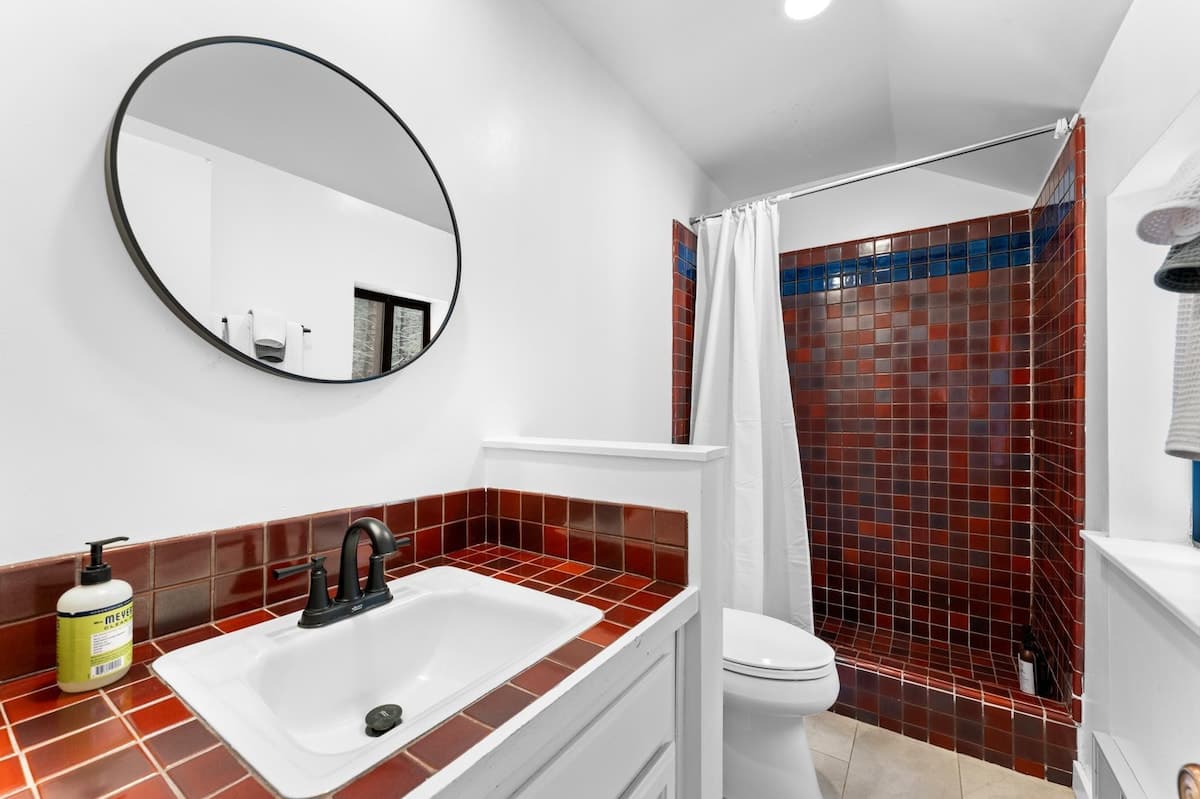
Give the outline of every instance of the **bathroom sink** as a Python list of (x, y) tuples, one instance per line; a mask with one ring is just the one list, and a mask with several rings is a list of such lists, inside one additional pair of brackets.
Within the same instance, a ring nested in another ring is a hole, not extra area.
[[(437, 567), (388, 583), (395, 598), (389, 604), (324, 628), (298, 629), (299, 612), (162, 655), (154, 665), (156, 672), (277, 791), (287, 797), (306, 797), (328, 792), (355, 777), (600, 620), (598, 609), (452, 567)], [(378, 737), (367, 736), (364, 718), (370, 710), (389, 703), (403, 707), (403, 722)]]

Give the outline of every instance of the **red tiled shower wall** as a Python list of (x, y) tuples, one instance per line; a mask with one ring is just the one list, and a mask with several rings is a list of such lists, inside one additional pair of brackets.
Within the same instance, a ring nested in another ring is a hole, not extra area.
[(1083, 590), (1084, 550), (1080, 534), (1084, 519), (1085, 245), (1084, 183), (1085, 135), (1082, 120), (1050, 173), (1032, 211), (1034, 239), (1033, 304), (1034, 420), (1034, 551), (1033, 624), (1048, 655), (1061, 697), (1072, 699), (1073, 711), (1079, 719), (1083, 664)]
[[(872, 284), (817, 289), (783, 295), (783, 310), (813, 553), (814, 599), (818, 616), (901, 636), (916, 643), (969, 648), (1013, 668), (1013, 648), (1021, 625), (1029, 622), (1031, 580), (1030, 293), (1028, 257), (1007, 259), (1008, 239), (1028, 247), (1029, 214), (1020, 212), (784, 254), (780, 266), (785, 279), (817, 273), (816, 265), (840, 264), (864, 274), (890, 259), (912, 265), (889, 273), (871, 272)], [(967, 257), (967, 245), (982, 247), (983, 256)], [(993, 262), (988, 247), (1004, 249)]]
[[(135, 641), (142, 642), (294, 599), (300, 608), (308, 591), (307, 574), (274, 581), (270, 570), (302, 563), (314, 555), (324, 556), (330, 587), (337, 586), (342, 538), (352, 518), (373, 517), (385, 522), (395, 535), (413, 539), (387, 561), (391, 570), (490, 542), (514, 549), (576, 561), (598, 571), (623, 571), (664, 584), (687, 585), (687, 521), (685, 512), (503, 490), (480, 488), (377, 505), (338, 510), (170, 539), (109, 548), (104, 555), (117, 577), (130, 583), (134, 592)], [(82, 555), (72, 555), (0, 568), (0, 683), (55, 666), (55, 605), (60, 594), (75, 585)], [(366, 538), (359, 543), (359, 568), (364, 574), (370, 550)]]
[(672, 444), (688, 444), (690, 439), (691, 389), (695, 302), (696, 298), (696, 258), (697, 236), (681, 222), (675, 221), (673, 225), (672, 262), (673, 285), (672, 300)]

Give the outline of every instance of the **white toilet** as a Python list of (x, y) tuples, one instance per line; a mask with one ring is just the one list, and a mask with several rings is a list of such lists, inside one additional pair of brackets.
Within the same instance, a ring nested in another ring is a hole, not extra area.
[(725, 608), (723, 643), (724, 670), (723, 793), (725, 799), (821, 799), (805, 728), (805, 717), (830, 709), (840, 692), (833, 648), (802, 628), (759, 614)]

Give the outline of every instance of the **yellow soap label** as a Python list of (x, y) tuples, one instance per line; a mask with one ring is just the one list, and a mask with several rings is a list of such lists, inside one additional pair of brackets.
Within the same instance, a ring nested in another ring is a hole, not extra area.
[(74, 614), (59, 613), (57, 619), (57, 650), (58, 680), (63, 683), (79, 683), (97, 679), (131, 664), (133, 648), (133, 622), (132, 598), (124, 602), (88, 613)]

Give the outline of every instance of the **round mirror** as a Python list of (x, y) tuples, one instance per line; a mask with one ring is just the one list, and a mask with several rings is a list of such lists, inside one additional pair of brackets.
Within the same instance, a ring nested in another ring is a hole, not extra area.
[(419, 357), (439, 335), (453, 310), (461, 274), (457, 222), (440, 176), (411, 130), (376, 94), (346, 72), (310, 53), (274, 41), (226, 36), (189, 43), (159, 57), (138, 76), (119, 105), (108, 140), (106, 176), (114, 217), (131, 257), (157, 294), (185, 323), (211, 343), (247, 364), (287, 377), (322, 382), (357, 382), (393, 373)]

